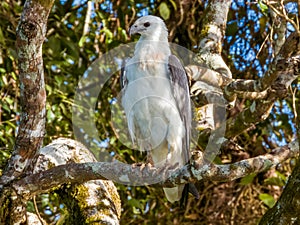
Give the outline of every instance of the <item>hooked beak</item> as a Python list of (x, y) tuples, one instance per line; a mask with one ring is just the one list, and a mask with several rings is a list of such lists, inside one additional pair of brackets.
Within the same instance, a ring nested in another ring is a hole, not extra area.
[(137, 25), (132, 25), (129, 30), (129, 35), (131, 36), (135, 34), (138, 34), (138, 29)]

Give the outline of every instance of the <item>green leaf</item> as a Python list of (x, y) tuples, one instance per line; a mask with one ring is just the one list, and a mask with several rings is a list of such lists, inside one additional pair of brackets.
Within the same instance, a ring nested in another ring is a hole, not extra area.
[(54, 121), (55, 117), (55, 114), (51, 111), (53, 110), (48, 110), (47, 113), (47, 119), (48, 123), (50, 123)]
[(171, 0), (169, 2), (171, 3), (174, 8), (175, 11), (177, 11), (177, 6), (175, 1)]
[(11, 111), (9, 105), (5, 104), (3, 104), (2, 107), (2, 109), (8, 112), (9, 114)]
[(214, 163), (220, 165), (224, 164), (222, 163), (222, 159), (218, 156), (216, 156), (214, 160)]
[(250, 174), (242, 178), (240, 182), (241, 185), (247, 185), (253, 182), (253, 179), (257, 176), (255, 175), (257, 174), (253, 173), (251, 174)]
[(138, 200), (133, 198), (129, 200), (128, 199), (128, 204), (132, 206), (141, 210), (142, 212), (144, 209), (143, 204), (140, 204), (142, 203)]
[(271, 177), (266, 179), (265, 178), (264, 183), (267, 185), (272, 185), (281, 186), (281, 187), (285, 185), (285, 184), (280, 178), (276, 177)]
[(274, 185), (282, 187), (285, 185), (286, 185), (287, 179), (287, 177), (281, 173), (277, 171), (276, 170), (276, 175), (278, 176), (274, 177), (271, 177), (264, 180), (264, 183), (268, 185)]
[(237, 34), (235, 33), (237, 33), (239, 29), (238, 24), (237, 22), (231, 22), (233, 23), (229, 23), (227, 26), (226, 33), (227, 36), (233, 36)]
[(83, 47), (83, 45), (85, 42), (87, 38), (87, 36), (82, 36), (79, 41), (78, 45), (80, 46), (78, 47)]
[(166, 3), (164, 2), (162, 2), (159, 6), (159, 12), (162, 17), (164, 20), (168, 20), (170, 16), (170, 10)]
[(13, 105), (15, 100), (14, 100), (10, 98), (4, 98), (4, 99), (9, 105)]
[(7, 123), (6, 130), (8, 131), (11, 129), (9, 128), (14, 128), (15, 130), (16, 126), (16, 125), (10, 121), (5, 121), (6, 125)]
[(55, 56), (59, 56), (61, 51), (62, 51), (61, 46), (61, 41), (59, 36), (57, 35), (53, 35), (55, 36), (52, 36), (48, 38), (47, 47), (48, 47), (47, 50), (51, 55)]
[(34, 205), (32, 201), (28, 201), (27, 204), (27, 211), (31, 212), (35, 212), (34, 209)]
[[(67, 48), (67, 54), (68, 54), (77, 59), (79, 58), (79, 53), (80, 51), (78, 47), (78, 44), (72, 41), (69, 40), (71, 39), (65, 38), (61, 38), (61, 40)], [(61, 53), (63, 56), (62, 52)]]
[(272, 208), (275, 204), (276, 202), (273, 196), (270, 195), (265, 193), (261, 193), (263, 194), (259, 194), (259, 199), (266, 205), (270, 208)]
[(114, 34), (113, 36), (113, 33), (106, 27), (105, 26), (102, 30), (103, 33), (104, 31), (106, 38), (105, 39), (105, 43), (108, 44), (110, 44), (112, 42)]
[(7, 2), (1, 2), (1, 7), (2, 7), (7, 10), (11, 9), (10, 8)]
[(54, 78), (57, 83), (58, 86), (61, 86), (64, 80), (64, 77), (60, 75), (59, 76), (55, 76)]
[(5, 40), (1, 27), (0, 28), (0, 42), (1, 44), (5, 44)]
[(261, 1), (258, 2), (260, 8), (261, 8), (262, 13), (265, 15), (269, 14), (268, 13), (268, 6)]
[(5, 73), (7, 71), (3, 68), (0, 68), (0, 73)]

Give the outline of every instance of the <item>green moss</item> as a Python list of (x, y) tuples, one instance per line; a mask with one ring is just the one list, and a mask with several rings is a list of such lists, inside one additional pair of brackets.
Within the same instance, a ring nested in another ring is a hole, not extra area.
[[(121, 215), (121, 202), (120, 197), (114, 185), (115, 184), (107, 184), (106, 186), (109, 193), (110, 193), (112, 201), (114, 202), (117, 210), (118, 216), (119, 219)], [(112, 182), (110, 181), (104, 181), (107, 182)]]
[(201, 39), (208, 36), (208, 33), (210, 26), (209, 24), (205, 24), (202, 28), (200, 35), (200, 39)]
[(36, 0), (36, 2), (43, 6), (47, 10), (51, 9), (54, 3), (54, 0)]
[(78, 201), (78, 206), (82, 209), (86, 208), (88, 205), (86, 203), (86, 199), (88, 196), (87, 192), (88, 194), (89, 189), (87, 188), (83, 185), (80, 185), (76, 187), (76, 192), (73, 192), (72, 194), (74, 198)]
[(234, 164), (230, 164), (230, 172), (231, 170), (235, 170), (239, 167)]
[(53, 168), (57, 166), (56, 164), (51, 162), (52, 161), (48, 161), (47, 169), (48, 168), (49, 169)]
[[(91, 224), (95, 222), (96, 221), (100, 221), (102, 220), (104, 216), (110, 216), (112, 212), (111, 208), (112, 206), (111, 205), (107, 205), (102, 201), (99, 200), (101, 199), (105, 199), (105, 194), (103, 189), (99, 187), (97, 191), (98, 199), (95, 199), (97, 205), (92, 207), (97, 207), (97, 212), (92, 214), (93, 215), (85, 215), (85, 213), (82, 213), (88, 208), (92, 206), (87, 204), (87, 199), (89, 196), (88, 191), (90, 190), (84, 185), (80, 185), (73, 189), (75, 190), (71, 192), (71, 198), (74, 199), (72, 205), (73, 203), (73, 208), (77, 203), (77, 218), (78, 216), (82, 222), (83, 220), (85, 224)], [(112, 200), (116, 205), (116, 206), (118, 213), (118, 217), (120, 217), (120, 200), (117, 192), (111, 188), (111, 184), (105, 184), (105, 185), (108, 189), (112, 198)], [(106, 182), (108, 181), (104, 181), (102, 182)]]

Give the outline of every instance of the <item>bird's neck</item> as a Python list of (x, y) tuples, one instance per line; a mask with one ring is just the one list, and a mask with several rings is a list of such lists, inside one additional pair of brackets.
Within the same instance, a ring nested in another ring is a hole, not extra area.
[(134, 54), (136, 59), (141, 60), (156, 60), (163, 61), (167, 60), (171, 53), (168, 41), (157, 41), (141, 39), (137, 42)]
[(162, 57), (166, 59), (167, 59), (170, 54), (171, 54), (168, 41), (168, 33), (163, 33), (159, 32), (159, 35), (157, 34), (149, 36), (141, 36), (135, 47), (135, 53), (136, 57), (143, 59), (146, 54), (148, 58), (150, 58), (154, 57), (158, 54), (165, 57)]
[(142, 35), (139, 40), (142, 41), (155, 41), (164, 42), (168, 43), (168, 33), (166, 32), (164, 32), (157, 30), (157, 32), (151, 35)]

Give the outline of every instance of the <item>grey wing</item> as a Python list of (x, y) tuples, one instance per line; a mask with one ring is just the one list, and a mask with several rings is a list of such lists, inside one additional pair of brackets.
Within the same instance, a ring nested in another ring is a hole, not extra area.
[[(190, 139), (191, 133), (192, 113), (190, 97), (189, 90), (189, 85), (188, 78), (186, 72), (177, 57), (172, 54), (169, 58), (170, 81), (172, 85), (173, 93), (180, 115), (185, 127), (186, 134), (183, 139), (182, 146), (184, 157), (185, 162), (188, 163), (190, 158)], [(197, 199), (199, 199), (199, 193), (196, 187), (193, 183), (185, 184), (180, 202), (181, 206), (187, 205), (188, 195), (188, 191)]]
[(190, 156), (190, 141), (191, 129), (192, 115), (190, 97), (189, 89), (188, 80), (186, 72), (180, 62), (178, 58), (174, 55), (170, 55), (168, 64), (169, 64), (171, 86), (173, 90), (173, 95), (179, 111), (180, 116), (184, 124), (186, 136), (183, 139), (182, 145), (186, 164), (189, 160)]
[(120, 84), (121, 90), (127, 86), (128, 81), (126, 75), (126, 61), (127, 63), (128, 59), (123, 59), (120, 73)]

